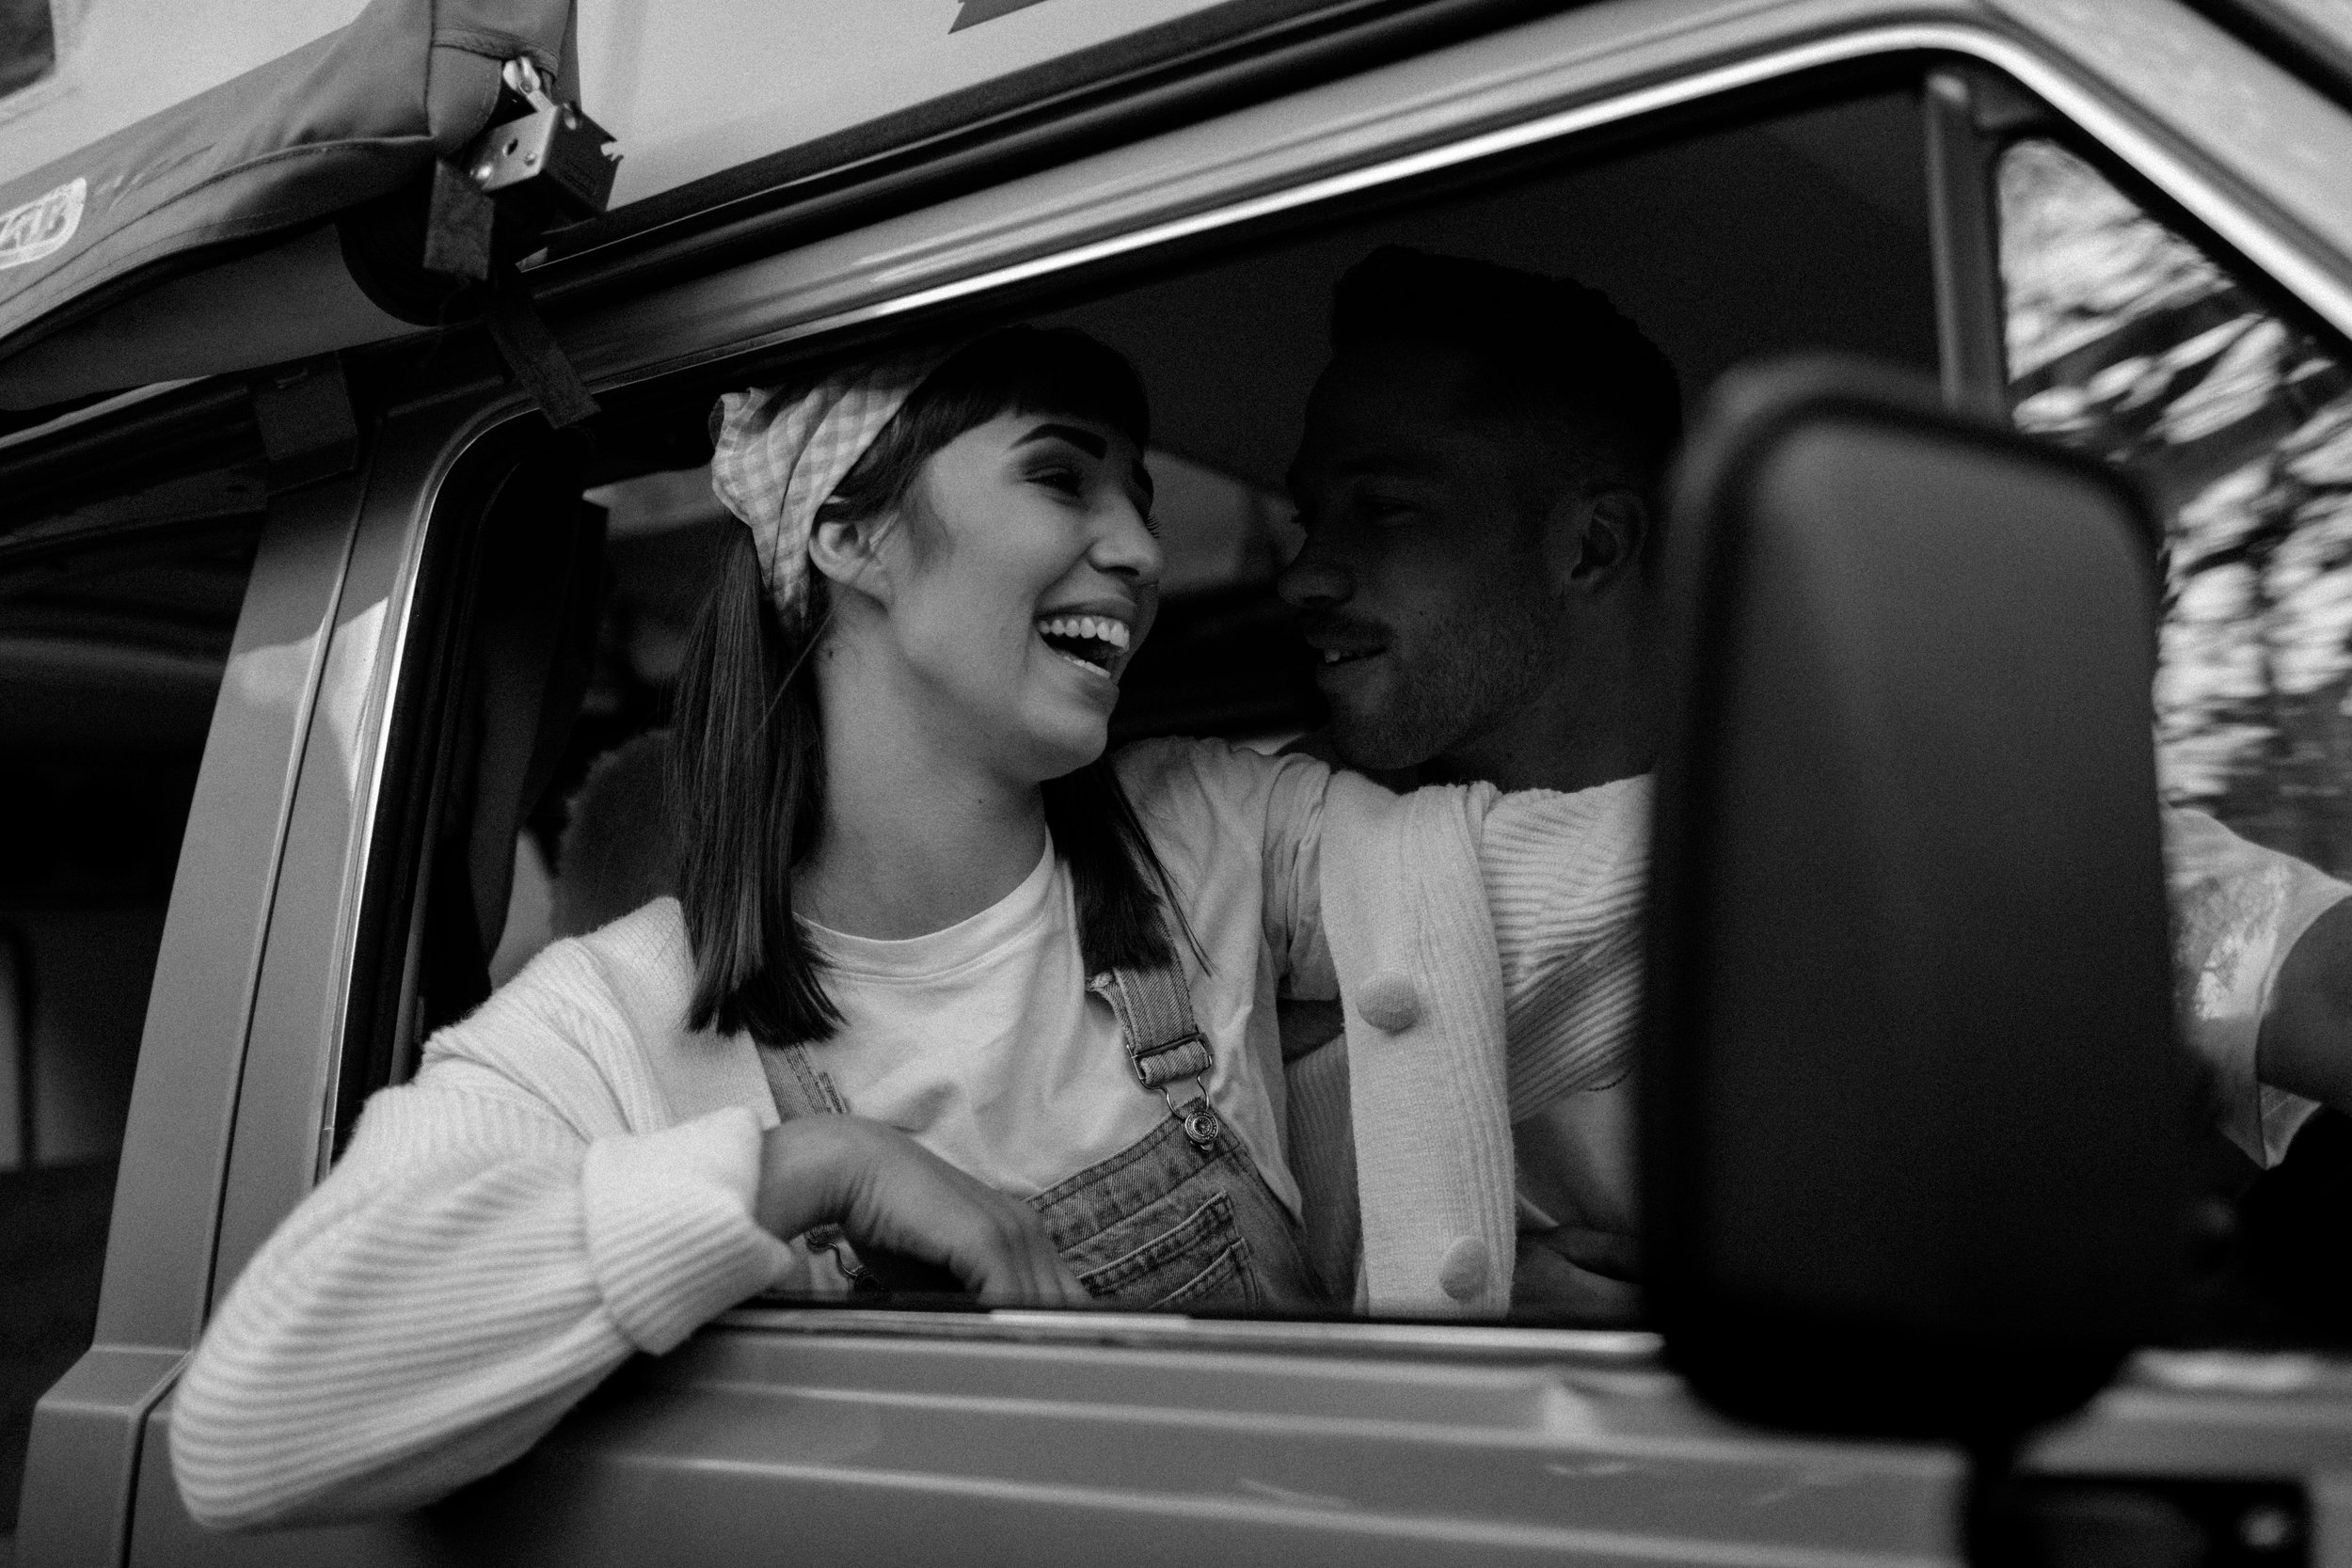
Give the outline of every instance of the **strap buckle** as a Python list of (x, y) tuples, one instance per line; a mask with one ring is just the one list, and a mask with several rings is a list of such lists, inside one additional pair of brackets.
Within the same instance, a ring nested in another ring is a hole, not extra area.
[(822, 1252), (830, 1257), (835, 1267), (855, 1292), (869, 1293), (884, 1290), (882, 1282), (844, 1249), (845, 1235), (837, 1225), (824, 1224), (811, 1228), (803, 1237), (803, 1243), (813, 1252)]
[(1204, 1154), (1215, 1152), (1222, 1128), (1222, 1120), (1209, 1101), (1200, 1075), (1196, 1073), (1190, 1080), (1194, 1094), (1183, 1106), (1178, 1104), (1166, 1084), (1157, 1086), (1171, 1114), (1194, 1147)]

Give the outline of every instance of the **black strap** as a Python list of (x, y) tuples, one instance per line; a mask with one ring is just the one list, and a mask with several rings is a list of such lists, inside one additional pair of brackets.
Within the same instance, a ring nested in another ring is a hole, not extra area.
[(495, 277), (483, 298), (482, 318), (501, 354), (516, 379), (539, 405), (550, 426), (560, 429), (581, 422), (600, 413), (600, 406), (587, 389), (541, 317), (521, 279), (509, 269)]
[(445, 159), (434, 165), (426, 227), (423, 264), (428, 271), (485, 283), (491, 277), (496, 207), (493, 199), (476, 187), (460, 169)]

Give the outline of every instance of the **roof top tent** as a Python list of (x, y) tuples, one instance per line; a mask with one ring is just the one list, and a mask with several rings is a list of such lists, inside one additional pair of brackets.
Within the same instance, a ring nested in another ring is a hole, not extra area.
[[(467, 281), (528, 275), (543, 263), (671, 241), (719, 214), (751, 216), (821, 197), (826, 180), (851, 169), (870, 194), (874, 161), (897, 158), (936, 177), (961, 150), (1102, 112), (1148, 113), (1152, 76), (1174, 67), (1197, 82), (1206, 54), (1262, 68), (1278, 58), (1283, 34), (1372, 14), (1446, 10), (1441, 0), (863, 0), (855, 6), (792, 0), (287, 0), (265, 7), (217, 0), (0, 0), (0, 430), (25, 428), (98, 399), (152, 383), (255, 370), (438, 326), (474, 313)], [(508, 199), (532, 182), (506, 131), (538, 109), (584, 111), (593, 150), (569, 154), (585, 175), (559, 202)], [(485, 180), (501, 150), (515, 162)]]

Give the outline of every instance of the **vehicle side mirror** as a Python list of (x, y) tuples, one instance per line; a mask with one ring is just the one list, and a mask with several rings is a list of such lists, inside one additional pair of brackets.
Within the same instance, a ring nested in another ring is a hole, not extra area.
[(2149, 521), (2136, 497), (2105, 467), (1942, 411), (1932, 388), (1857, 366), (1803, 362), (1729, 377), (1679, 468), (1669, 529), (1674, 699), (1660, 769), (1644, 1054), (1645, 1276), (1670, 1356), (1704, 1399), (1744, 1419), (1815, 1432), (1956, 1439), (1994, 1449), (2088, 1400), (2132, 1347), (2163, 1337), (2185, 1245), (2192, 1082), (2176, 1037), (2150, 704), (2159, 589)]

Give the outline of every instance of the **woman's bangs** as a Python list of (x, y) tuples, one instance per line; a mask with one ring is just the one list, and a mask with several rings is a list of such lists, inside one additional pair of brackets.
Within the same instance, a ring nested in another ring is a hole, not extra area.
[(1101, 422), (1128, 436), (1140, 449), (1149, 444), (1149, 409), (1138, 376), (1123, 356), (1101, 342), (1073, 329), (1036, 329), (1034, 338), (1021, 346), (1014, 367), (1009, 409), (1024, 414), (1064, 417)]
[(1149, 437), (1148, 406), (1139, 377), (1122, 355), (1076, 328), (1018, 325), (988, 333), (953, 354), (913, 400), (940, 415), (945, 439), (1006, 413), (1064, 418), (1104, 423), (1144, 447)]
[(1149, 437), (1148, 405), (1139, 377), (1121, 355), (1076, 328), (1018, 325), (988, 333), (951, 355), (917, 389), (822, 506), (819, 516), (840, 518), (872, 515), (899, 503), (925, 459), (966, 432), (1008, 413), (1104, 423), (1145, 448)]

